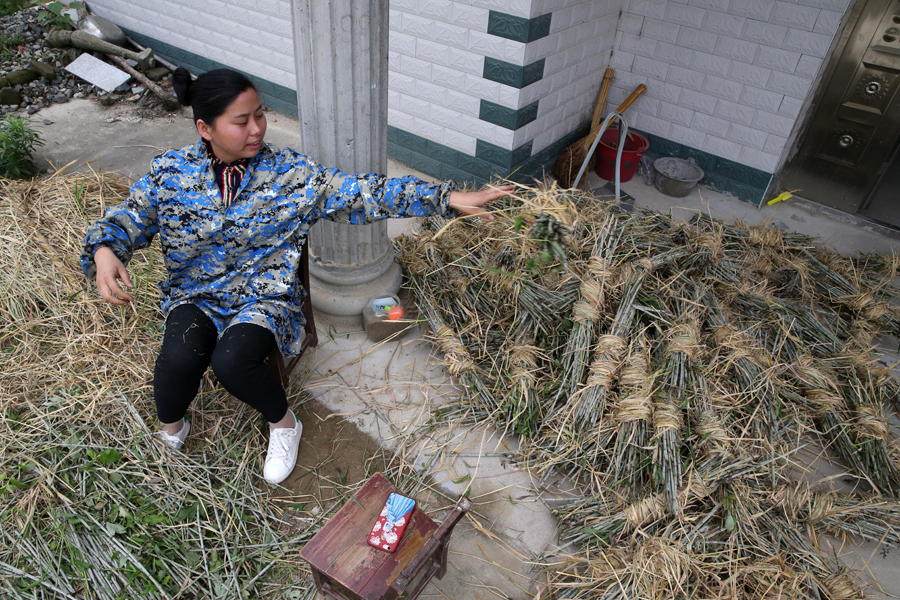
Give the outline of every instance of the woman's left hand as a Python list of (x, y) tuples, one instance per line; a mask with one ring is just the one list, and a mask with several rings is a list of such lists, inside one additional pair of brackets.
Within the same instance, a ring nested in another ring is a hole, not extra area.
[(482, 206), (491, 201), (509, 194), (515, 189), (515, 185), (506, 185), (475, 192), (461, 192), (455, 191), (450, 193), (449, 200), (449, 206), (466, 215), (477, 215), (487, 219), (491, 220), (495, 217), (482, 209)]

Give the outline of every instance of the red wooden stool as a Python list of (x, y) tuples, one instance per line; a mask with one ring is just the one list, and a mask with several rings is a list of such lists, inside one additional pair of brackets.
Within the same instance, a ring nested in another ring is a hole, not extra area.
[[(311, 565), (315, 583), (319, 591), (343, 600), (395, 600), (402, 595), (410, 600), (418, 596), (433, 576), (441, 579), (445, 573), (449, 539), (455, 525), (469, 509), (471, 504), (467, 498), (461, 498), (454, 510), (439, 526), (416, 507), (397, 549), (393, 555), (367, 545), (367, 539), (389, 495), (398, 491), (382, 474), (376, 473), (363, 487), (335, 516), (331, 518), (303, 549), (299, 555)], [(407, 587), (418, 578), (412, 590), (407, 591)]]

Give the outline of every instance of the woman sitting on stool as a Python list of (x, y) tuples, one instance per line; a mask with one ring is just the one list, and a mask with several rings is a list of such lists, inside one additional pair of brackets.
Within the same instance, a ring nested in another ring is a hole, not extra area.
[(274, 484), (284, 481), (295, 466), (302, 425), (288, 408), (285, 389), (264, 361), (276, 346), (284, 356), (297, 355), (305, 334), (301, 303), (308, 292), (297, 278), (298, 263), (311, 226), (320, 219), (359, 225), (390, 217), (464, 214), (489, 216), (480, 209), (485, 203), (508, 193), (513, 186), (470, 193), (458, 192), (452, 182), (434, 186), (412, 176), (392, 179), (376, 174), (346, 174), (320, 165), (293, 150), (270, 147), (264, 141), (266, 118), (254, 85), (246, 76), (228, 69), (213, 70), (193, 80), (183, 67), (174, 73), (175, 90), (180, 103), (191, 107), (200, 139), (195, 145), (162, 153), (153, 160), (150, 173), (135, 183), (126, 202), (111, 208), (87, 230), (81, 261), (86, 276), (96, 279), (98, 291), (107, 302), (125, 306), (132, 298), (124, 288), (133, 288), (126, 267), (135, 250), (147, 247), (158, 234), (168, 277), (159, 286), (166, 328), (154, 372), (154, 393), (162, 440), (174, 449), (182, 448), (191, 426), (184, 418), (209, 365), (227, 392), (261, 412), (271, 426), (264, 478)]

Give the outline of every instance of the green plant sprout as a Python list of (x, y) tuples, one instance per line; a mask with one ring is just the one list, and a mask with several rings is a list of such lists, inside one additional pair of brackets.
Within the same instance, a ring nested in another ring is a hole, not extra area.
[(44, 24), (49, 24), (59, 29), (68, 29), (73, 27), (71, 16), (65, 10), (70, 8), (75, 9), (83, 8), (84, 4), (80, 2), (72, 2), (68, 4), (58, 1), (54, 1), (43, 6), (44, 10), (37, 18)]
[(31, 129), (29, 122), (26, 118), (7, 114), (6, 120), (0, 121), (0, 176), (10, 179), (21, 179), (31, 176), (33, 172), (33, 164), (30, 160), (35, 147), (44, 145), (44, 141), (37, 132)]

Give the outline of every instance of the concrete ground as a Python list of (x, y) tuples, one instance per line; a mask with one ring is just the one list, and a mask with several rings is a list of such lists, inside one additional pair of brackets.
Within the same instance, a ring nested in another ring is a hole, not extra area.
[[(472, 518), (458, 525), (452, 540), (448, 575), (428, 587), (422, 597), (459, 600), (524, 599), (536, 594), (535, 579), (544, 577), (532, 564), (537, 557), (556, 548), (556, 523), (549, 509), (566, 496), (564, 480), (536, 481), (507, 458), (515, 450), (516, 440), (485, 428), (425, 433), (401, 458), (427, 472), (449, 496), (457, 496), (470, 484), (475, 505)], [(400, 441), (419, 429), (434, 407), (458, 393), (419, 330), (412, 329), (398, 340), (377, 344), (368, 341), (360, 326), (317, 316), (320, 344), (302, 359), (297, 382), (335, 414), (347, 420), (391, 450), (400, 449)], [(104, 108), (86, 99), (43, 109), (32, 118), (47, 143), (37, 154), (39, 168), (60, 167), (74, 161), (72, 167), (114, 170), (135, 178), (144, 174), (157, 151), (196, 142), (197, 136), (190, 118), (180, 114), (140, 118), (136, 106)], [(685, 199), (669, 198), (635, 180), (622, 186), (642, 206), (672, 212), (678, 218), (688, 218), (698, 210), (724, 220), (741, 219), (749, 224), (770, 223), (779, 228), (814, 234), (842, 253), (873, 252), (892, 254), (900, 245), (894, 232), (795, 199), (759, 209), (730, 197), (701, 188)], [(830, 550), (861, 568), (877, 599), (900, 596), (900, 561), (896, 552), (883, 555), (872, 543), (851, 547), (835, 544)], [(297, 121), (270, 112), (267, 142), (302, 149)], [(411, 222), (395, 220), (388, 227), (392, 236), (401, 234)], [(405, 166), (390, 162), (388, 175), (410, 173)], [(596, 188), (604, 184), (593, 175), (589, 183)], [(817, 471), (825, 477), (831, 468), (826, 464)]]

